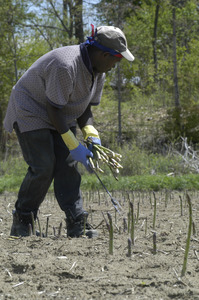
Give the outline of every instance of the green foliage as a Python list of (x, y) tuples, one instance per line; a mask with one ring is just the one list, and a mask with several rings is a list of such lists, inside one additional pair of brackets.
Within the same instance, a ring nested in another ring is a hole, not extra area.
[(170, 140), (178, 139), (180, 137), (187, 137), (188, 141), (188, 143), (199, 144), (199, 117), (198, 119), (199, 111), (199, 107), (198, 105), (195, 105), (191, 106), (186, 106), (178, 108), (175, 108), (168, 111), (168, 118), (166, 122), (165, 121), (165, 126), (164, 128), (166, 133), (169, 136)]
[(7, 175), (7, 174), (5, 175), (0, 177), (0, 193), (4, 192), (5, 191), (9, 191), (18, 192), (18, 191), (23, 179), (23, 176), (19, 176)]
[[(135, 60), (132, 65), (137, 76), (141, 77), (142, 91), (148, 94), (160, 88), (165, 92), (170, 94), (170, 100), (173, 96), (173, 53), (172, 36), (173, 32), (172, 25), (172, 12), (171, 1), (159, 1), (160, 6), (159, 11), (157, 27), (157, 39), (156, 43), (157, 49), (157, 83), (154, 82), (155, 69), (154, 66), (153, 47), (154, 37), (153, 35), (155, 15), (156, 1), (150, 2), (143, 2), (140, 8), (137, 10), (135, 15), (132, 14), (126, 21), (124, 28), (127, 38), (129, 46), (135, 56)], [(180, 95), (182, 102), (187, 101), (191, 102), (192, 100), (197, 101), (196, 96), (198, 76), (197, 77), (199, 51), (197, 46), (198, 42), (198, 30), (199, 18), (197, 4), (196, 0), (186, 1), (185, 3), (176, 10), (176, 28), (177, 48), (178, 70), (178, 76), (180, 91)], [(125, 75), (133, 74), (131, 67), (129, 71), (125, 67)], [(194, 61), (193, 57), (195, 57), (195, 67)]]
[[(115, 181), (111, 176), (100, 176), (103, 182), (109, 191), (119, 190), (130, 191), (138, 190), (149, 191), (157, 191), (165, 189), (168, 190), (199, 190), (199, 175), (189, 174), (191, 175), (187, 175), (171, 177), (164, 175), (154, 175), (132, 176), (124, 176), (119, 178), (119, 181)], [(81, 186), (83, 190), (87, 190), (87, 189), (91, 188), (95, 190), (103, 189), (100, 184), (98, 180), (94, 176), (90, 175), (84, 175), (82, 179), (82, 184)]]
[(4, 161), (2, 160), (0, 163), (0, 176), (4, 176), (7, 175), (8, 177), (11, 176), (18, 176), (20, 177), (25, 175), (27, 167), (27, 165), (23, 159), (23, 158), (18, 156), (16, 157), (10, 157), (8, 160)]
[(171, 173), (180, 174), (185, 174), (189, 171), (184, 165), (180, 157), (170, 154), (164, 156), (159, 154), (147, 153), (146, 151), (142, 150), (134, 144), (130, 146), (123, 146), (120, 152), (123, 156), (122, 160), (122, 164), (124, 168), (121, 171), (121, 175), (124, 176), (156, 174), (167, 174)]
[[(110, 191), (117, 190), (122, 190), (126, 191), (139, 190), (147, 191), (151, 190), (156, 191), (164, 189), (171, 190), (199, 190), (199, 175), (191, 174), (181, 176), (169, 177), (165, 175), (153, 175), (131, 176), (123, 176), (119, 178), (119, 181), (117, 181), (111, 176), (100, 176), (103, 182)], [(18, 192), (21, 183), (23, 179), (23, 175), (18, 176), (13, 174), (9, 175), (5, 175), (0, 177), (0, 193), (3, 193), (5, 191), (9, 191)], [(98, 190), (103, 189), (97, 178), (92, 175), (83, 174), (82, 179), (81, 190)]]
[(180, 96), (182, 100), (182, 104), (185, 105), (189, 104), (192, 105), (199, 103), (198, 91), (199, 81), (198, 71), (199, 67), (199, 40), (197, 39), (192, 39), (189, 44), (190, 49), (188, 53), (184, 53), (184, 54), (179, 61), (179, 80)]
[[(142, 150), (140, 150), (135, 144), (131, 147), (127, 146), (114, 149), (123, 155), (122, 164), (124, 168), (119, 177), (119, 181), (115, 180), (109, 168), (105, 165), (102, 167), (106, 173), (102, 174), (99, 174), (101, 178), (106, 185), (108, 189), (113, 190), (113, 189), (122, 190), (158, 190), (166, 188), (169, 189), (181, 189), (192, 188), (199, 189), (199, 183), (197, 182), (199, 175), (188, 175), (189, 170), (184, 168), (184, 164), (180, 158), (172, 155), (163, 156), (155, 154), (148, 154)], [(22, 157), (9, 158), (6, 162), (1, 161), (0, 176), (0, 192), (6, 191), (17, 191), (19, 188), (26, 173), (27, 166)], [(100, 183), (94, 175), (89, 175), (81, 164), (79, 164), (79, 168), (82, 175), (82, 189), (96, 190), (101, 188)], [(166, 175), (173, 172), (174, 176), (168, 176)]]
[(0, 168), (0, 194), (4, 191), (18, 191), (19, 188), (25, 175), (27, 167), (27, 165), (22, 158), (14, 157), (16, 158), (11, 158), (7, 161), (1, 161)]

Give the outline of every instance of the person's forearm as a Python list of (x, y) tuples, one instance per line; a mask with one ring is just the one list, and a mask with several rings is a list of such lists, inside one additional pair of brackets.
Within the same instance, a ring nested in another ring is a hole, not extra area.
[(50, 120), (55, 128), (60, 134), (65, 144), (68, 148), (72, 157), (75, 161), (81, 162), (86, 168), (89, 172), (92, 172), (88, 158), (89, 157), (93, 157), (93, 155), (91, 151), (84, 146), (78, 141), (73, 133), (68, 126), (66, 122), (65, 114), (64, 114), (62, 109), (57, 108), (53, 106), (49, 103), (47, 103), (47, 112)]
[(91, 109), (91, 106), (89, 105), (82, 115), (77, 119), (77, 122), (81, 130), (84, 126), (89, 125), (93, 125), (93, 117)]
[(66, 122), (65, 114), (64, 114), (62, 109), (54, 107), (49, 103), (47, 103), (47, 112), (50, 120), (55, 128), (60, 134), (63, 140), (70, 151), (78, 147), (79, 146), (79, 142), (76, 138), (75, 136), (70, 129), (67, 123)]
[(52, 124), (59, 133), (62, 134), (68, 131), (69, 129), (69, 127), (67, 123), (66, 124), (66, 119), (62, 109), (58, 108), (57, 108), (53, 106), (48, 102), (47, 103), (47, 112), (50, 120)]
[(78, 124), (82, 132), (85, 141), (86, 140), (89, 138), (91, 139), (93, 143), (101, 144), (101, 142), (98, 131), (97, 131), (93, 125), (93, 117), (91, 109), (91, 108), (90, 104), (82, 115), (77, 121), (78, 121)]

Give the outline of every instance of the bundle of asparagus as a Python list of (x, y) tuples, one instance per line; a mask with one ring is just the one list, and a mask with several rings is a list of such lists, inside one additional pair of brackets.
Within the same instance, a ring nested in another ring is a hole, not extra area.
[[(104, 173), (103, 169), (101, 169), (100, 164), (100, 162), (107, 164), (111, 171), (115, 179), (118, 180), (117, 176), (119, 173), (119, 169), (124, 167), (120, 164), (122, 156), (122, 155), (111, 150), (101, 145), (97, 144), (93, 144), (92, 149), (93, 154), (93, 158), (89, 158), (90, 163), (92, 168), (99, 172)], [(89, 145), (89, 138), (87, 141), (87, 145)]]

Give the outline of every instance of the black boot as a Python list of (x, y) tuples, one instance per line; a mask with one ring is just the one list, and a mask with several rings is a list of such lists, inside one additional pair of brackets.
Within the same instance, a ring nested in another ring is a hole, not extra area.
[(30, 213), (25, 214), (21, 214), (14, 210), (13, 213), (13, 223), (11, 229), (10, 236), (22, 236), (22, 237), (26, 236), (30, 236), (32, 232), (32, 217)]
[[(66, 214), (67, 216), (66, 220), (67, 232), (67, 236), (70, 237), (79, 237), (85, 235), (90, 238), (93, 238), (98, 236), (98, 233), (96, 229), (95, 231), (89, 223), (87, 223), (88, 213), (87, 211), (84, 212), (76, 218), (73, 217), (72, 214), (67, 212)], [(84, 221), (85, 223), (85, 233), (84, 230)]]

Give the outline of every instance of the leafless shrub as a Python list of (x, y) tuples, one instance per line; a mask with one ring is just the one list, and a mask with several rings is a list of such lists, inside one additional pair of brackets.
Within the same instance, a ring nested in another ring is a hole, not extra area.
[(188, 146), (187, 138), (185, 138), (181, 137), (182, 141), (182, 145), (181, 152), (180, 152), (176, 150), (175, 149), (175, 153), (180, 156), (185, 163), (187, 167), (189, 167), (191, 170), (196, 172), (199, 173), (199, 156), (198, 151), (193, 150), (193, 149), (189, 144)]

